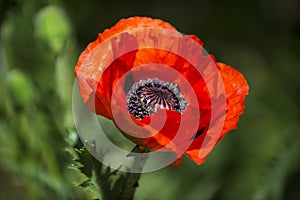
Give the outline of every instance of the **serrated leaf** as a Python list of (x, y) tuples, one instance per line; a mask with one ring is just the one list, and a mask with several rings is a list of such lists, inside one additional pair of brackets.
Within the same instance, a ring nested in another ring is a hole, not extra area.
[(77, 151), (78, 153), (78, 158), (79, 159), (75, 160), (83, 165), (80, 167), (79, 166), (79, 170), (87, 176), (90, 177), (92, 176), (93, 167), (91, 163), (92, 163), (92, 159), (91, 156), (88, 151), (84, 148), (82, 149)]
[(87, 180), (78, 185), (79, 186), (83, 187), (87, 187), (91, 184), (90, 179)]

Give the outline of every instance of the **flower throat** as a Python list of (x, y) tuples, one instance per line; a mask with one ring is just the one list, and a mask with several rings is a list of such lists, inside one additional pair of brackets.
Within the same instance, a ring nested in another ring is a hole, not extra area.
[(182, 114), (184, 112), (188, 105), (187, 101), (185, 100), (183, 96), (180, 92), (177, 84), (169, 82), (165, 82), (156, 78), (152, 79), (141, 80), (138, 82), (133, 84), (126, 97), (126, 102), (128, 111), (136, 118), (140, 120), (158, 111), (158, 109), (162, 109), (173, 110), (178, 112)]

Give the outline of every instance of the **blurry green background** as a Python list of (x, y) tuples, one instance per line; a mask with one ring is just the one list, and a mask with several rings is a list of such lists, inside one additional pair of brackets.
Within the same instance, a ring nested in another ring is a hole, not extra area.
[(168, 2), (156, 0), (148, 1), (129, 0), (125, 1), (108, 1), (86, 0), (82, 1), (60, 0), (0, 0), (0, 29), (1, 33), (0, 46), (0, 199), (90, 199), (91, 195), (80, 187), (75, 186), (81, 178), (79, 173), (71, 169), (72, 157), (68, 151), (77, 138), (71, 111), (71, 99), (74, 77), (73, 70), (79, 55), (88, 43), (96, 39), (98, 33), (115, 24), (119, 19), (138, 15), (159, 18), (169, 22), (183, 33), (198, 35), (204, 43), (207, 51), (215, 55), (217, 60), (232, 65), (244, 74), (250, 85), (250, 93), (246, 100), (245, 114), (241, 116), (237, 129), (231, 132), (218, 144), (205, 163), (198, 166), (185, 157), (182, 166), (178, 168), (169, 167), (155, 172), (142, 175), (135, 199), (259, 199), (300, 199), (300, 131), (299, 127), (300, 77), (300, 2), (296, 0), (264, 0), (242, 1), (201, 0)]

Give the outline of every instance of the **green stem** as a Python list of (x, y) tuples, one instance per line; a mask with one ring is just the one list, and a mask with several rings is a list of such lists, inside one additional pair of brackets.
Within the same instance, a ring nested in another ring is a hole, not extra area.
[[(132, 173), (128, 172), (125, 176), (126, 176), (126, 181), (122, 189), (122, 194), (120, 199), (124, 200), (128, 200), (133, 199), (133, 197), (138, 186), (138, 182), (142, 174), (143, 173)], [(142, 170), (147, 159), (147, 156), (144, 154), (145, 155), (135, 157), (133, 165), (133, 171), (142, 171)], [(145, 153), (147, 151), (145, 150), (140, 150), (140, 153)]]
[(95, 172), (96, 174), (96, 181), (98, 185), (101, 190), (101, 193), (103, 200), (108, 200), (112, 199), (111, 188), (111, 186), (109, 178), (105, 172), (103, 175), (103, 165), (98, 160), (94, 158), (93, 160)]

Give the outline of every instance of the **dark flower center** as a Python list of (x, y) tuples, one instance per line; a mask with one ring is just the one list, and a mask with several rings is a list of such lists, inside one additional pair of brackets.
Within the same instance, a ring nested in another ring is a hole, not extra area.
[(188, 105), (187, 101), (185, 100), (183, 96), (180, 92), (177, 84), (162, 81), (156, 78), (152, 79), (141, 80), (133, 85), (129, 91), (126, 98), (127, 108), (130, 113), (135, 117), (140, 120), (147, 116), (154, 113), (159, 109), (164, 109), (173, 110), (178, 112), (182, 114), (185, 110)]

